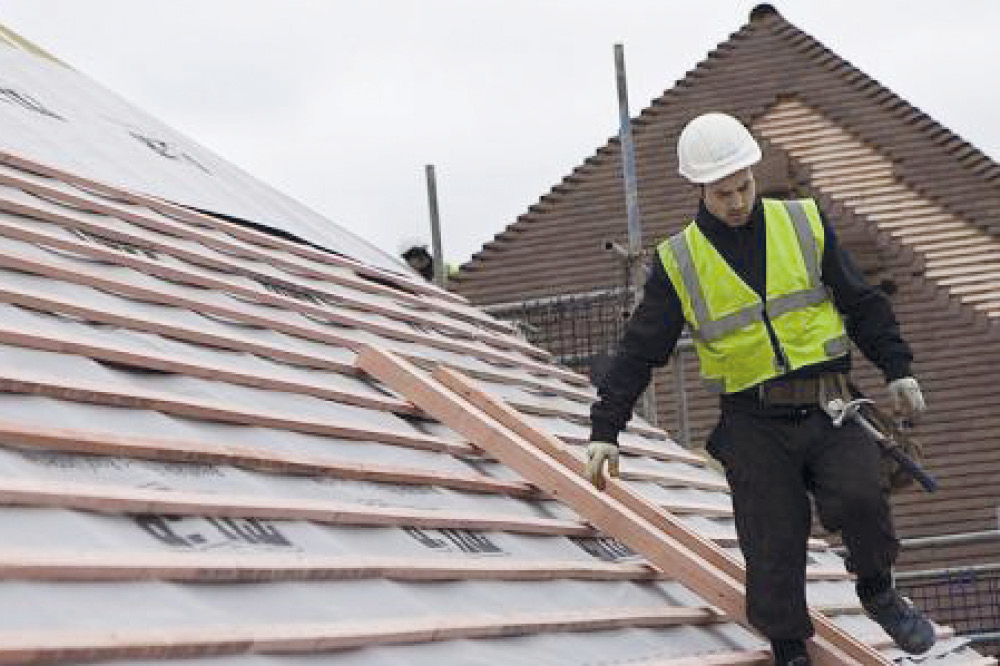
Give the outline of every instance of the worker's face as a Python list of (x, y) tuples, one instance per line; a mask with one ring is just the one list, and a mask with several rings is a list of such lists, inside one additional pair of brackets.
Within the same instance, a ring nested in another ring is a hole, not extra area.
[(755, 180), (751, 169), (747, 168), (725, 178), (702, 186), (702, 197), (709, 212), (722, 222), (731, 227), (742, 226), (748, 222), (753, 208), (756, 196)]
[(422, 250), (412, 250), (405, 255), (404, 258), (413, 270), (421, 271), (427, 267), (432, 263), (432, 259), (426, 250), (420, 249)]

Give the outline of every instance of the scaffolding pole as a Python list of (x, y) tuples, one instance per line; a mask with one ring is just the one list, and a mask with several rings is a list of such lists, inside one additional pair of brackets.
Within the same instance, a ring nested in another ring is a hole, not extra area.
[[(624, 52), (623, 44), (614, 44), (614, 51), (620, 125), (619, 134), (622, 162), (627, 219), (628, 239), (627, 251), (624, 256), (631, 295), (629, 313), (634, 313), (642, 297), (643, 287), (646, 278), (643, 263), (642, 227), (638, 199), (635, 153), (631, 130), (631, 120), (629, 111)], [(649, 423), (656, 425), (657, 421), (655, 393), (655, 380), (651, 379), (642, 399), (642, 414)]]
[(434, 165), (426, 165), (425, 170), (430, 218), (434, 283), (444, 289), (446, 285), (446, 276), (441, 237), (435, 171)]

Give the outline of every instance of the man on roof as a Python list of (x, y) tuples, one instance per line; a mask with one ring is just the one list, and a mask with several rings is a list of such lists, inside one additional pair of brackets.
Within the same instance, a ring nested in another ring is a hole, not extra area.
[[(398, 251), (401, 258), (415, 271), (429, 282), (434, 282), (434, 258), (428, 247), (427, 243), (420, 239), (414, 238), (406, 238), (399, 243)], [(444, 267), (446, 279), (454, 276), (458, 270), (454, 264), (446, 262)]]
[(398, 251), (400, 256), (411, 268), (422, 276), (426, 281), (433, 281), (434, 275), (433, 257), (428, 249), (427, 243), (419, 239), (413, 238), (408, 238), (400, 241)]
[(842, 247), (813, 200), (757, 199), (753, 167), (761, 158), (761, 148), (740, 121), (721, 113), (706, 113), (688, 122), (678, 140), (679, 173), (700, 189), (700, 207), (692, 224), (660, 244), (644, 291), (593, 406), (587, 474), (597, 488), (604, 488), (604, 468), (617, 477), (619, 464), (617, 438), (656, 367), (664, 365), (687, 324), (696, 347), (703, 384), (720, 396), (721, 416), (705, 447), (723, 465), (732, 494), (738, 538), (746, 563), (747, 616), (751, 624), (770, 640), (776, 665), (809, 666), (805, 640), (814, 634), (806, 602), (807, 544), (811, 526), (810, 494), (814, 499), (824, 528), (841, 533), (863, 608), (908, 653), (923, 653), (935, 643), (934, 627), (893, 588), (892, 569), (898, 550), (888, 499), (880, 480), (879, 449), (856, 422), (835, 426), (820, 404), (834, 397), (845, 397), (850, 364), (850, 339), (883, 373), (898, 413), (913, 418), (926, 408), (921, 391), (910, 370), (912, 355), (885, 295), (868, 284)]

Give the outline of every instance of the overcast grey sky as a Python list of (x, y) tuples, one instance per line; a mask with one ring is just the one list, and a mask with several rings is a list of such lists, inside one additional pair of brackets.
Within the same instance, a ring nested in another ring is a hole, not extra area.
[[(632, 115), (636, 115), (744, 23), (756, 2), (733, 0), (0, 0), (0, 22), (210, 149), (392, 254), (403, 236), (429, 236), (424, 164), (436, 164), (446, 257), (463, 262), (618, 131), (612, 44), (625, 44)], [(787, 19), (997, 160), (1000, 155), (997, 66), (1000, 61), (1000, 0), (841, 0), (834, 2), (780, 0), (773, 3)]]

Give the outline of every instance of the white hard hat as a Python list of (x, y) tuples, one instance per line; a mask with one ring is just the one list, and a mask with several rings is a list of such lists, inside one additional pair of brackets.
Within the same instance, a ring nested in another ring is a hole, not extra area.
[(397, 247), (398, 253), (401, 257), (411, 250), (418, 248), (426, 249), (428, 244), (423, 239), (416, 237), (407, 237), (400, 240)]
[(677, 143), (679, 173), (693, 183), (701, 184), (712, 183), (753, 165), (760, 161), (762, 155), (759, 145), (750, 133), (736, 118), (723, 113), (713, 112), (701, 115), (688, 122), (682, 131)]

